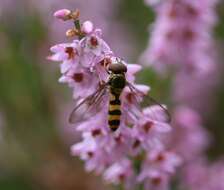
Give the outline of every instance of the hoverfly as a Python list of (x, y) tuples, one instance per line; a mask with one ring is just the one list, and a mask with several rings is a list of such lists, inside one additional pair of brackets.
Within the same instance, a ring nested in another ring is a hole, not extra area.
[[(109, 93), (109, 100), (108, 121), (108, 125), (111, 130), (115, 131), (119, 128), (121, 115), (122, 115), (121, 106), (121, 101), (120, 96), (126, 86), (128, 86), (133, 96), (132, 100), (139, 104), (139, 97), (147, 96), (139, 90), (133, 85), (126, 80), (125, 73), (127, 72), (127, 68), (125, 64), (121, 60), (117, 60), (116, 63), (112, 63), (107, 67), (107, 71), (109, 75), (108, 81), (100, 84), (98, 89), (92, 94), (77, 104), (78, 105), (74, 108), (69, 117), (69, 123), (73, 124), (82, 120), (86, 117), (87, 118), (96, 114), (100, 111), (99, 105), (106, 93)], [(170, 122), (171, 118), (169, 113), (167, 109), (152, 97), (148, 95), (147, 99), (157, 105), (163, 110), (167, 117), (166, 122)], [(78, 113), (81, 112), (78, 117)], [(131, 110), (127, 110), (131, 112)]]

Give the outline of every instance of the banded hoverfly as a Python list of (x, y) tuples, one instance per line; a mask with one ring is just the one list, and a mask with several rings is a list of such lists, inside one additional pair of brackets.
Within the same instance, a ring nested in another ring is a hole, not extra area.
[[(83, 120), (86, 118), (91, 117), (96, 114), (101, 110), (99, 106), (103, 99), (106, 94), (109, 95), (108, 119), (108, 125), (111, 131), (115, 131), (119, 128), (121, 119), (122, 111), (126, 111), (130, 112), (133, 110), (122, 110), (121, 107), (122, 102), (120, 97), (123, 91), (126, 86), (128, 87), (132, 95), (131, 99), (136, 105), (140, 105), (140, 99), (144, 98), (160, 107), (164, 112), (166, 116), (166, 121), (168, 124), (171, 120), (171, 117), (167, 109), (156, 100), (150, 96), (143, 93), (138, 89), (134, 85), (127, 81), (126, 77), (127, 67), (122, 61), (117, 59), (116, 62), (112, 63), (107, 67), (107, 71), (109, 75), (108, 81), (101, 83), (96, 91), (92, 94), (87, 97), (77, 104), (78, 105), (74, 108), (69, 117), (69, 123), (73, 124)], [(141, 110), (140, 106), (138, 110)]]

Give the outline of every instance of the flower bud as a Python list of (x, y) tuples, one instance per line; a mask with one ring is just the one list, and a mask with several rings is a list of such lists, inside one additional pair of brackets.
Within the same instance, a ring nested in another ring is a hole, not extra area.
[(90, 34), (93, 30), (93, 23), (90, 21), (85, 21), (82, 25), (82, 29), (81, 27), (82, 32), (84, 32), (86, 34)]
[(80, 12), (77, 8), (76, 10), (71, 12), (70, 17), (71, 19), (76, 20), (78, 19), (80, 15)]
[(68, 37), (73, 37), (79, 35), (79, 31), (78, 33), (77, 29), (74, 28), (72, 29), (67, 30), (66, 35)]
[(70, 10), (66, 9), (61, 9), (57, 11), (54, 13), (54, 15), (55, 17), (64, 21), (71, 19), (71, 14), (72, 12)]

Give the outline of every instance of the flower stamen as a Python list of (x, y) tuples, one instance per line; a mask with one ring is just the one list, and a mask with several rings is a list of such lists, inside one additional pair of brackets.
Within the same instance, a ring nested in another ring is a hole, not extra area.
[(65, 51), (68, 55), (68, 59), (74, 59), (76, 54), (76, 50), (72, 47), (67, 47), (66, 46)]
[(151, 121), (149, 121), (147, 122), (143, 125), (144, 132), (145, 131), (147, 134), (152, 127), (153, 127), (154, 123)]
[(94, 129), (92, 132), (92, 136), (95, 137), (101, 135), (101, 133), (102, 133), (100, 129)]
[(90, 43), (92, 47), (97, 47), (99, 44), (98, 39), (96, 37), (92, 36), (90, 39)]
[(75, 73), (73, 76), (74, 81), (78, 83), (82, 82), (84, 78), (84, 77), (83, 73)]
[(162, 181), (163, 180), (159, 177), (155, 177), (151, 179), (152, 184), (156, 186), (158, 186)]

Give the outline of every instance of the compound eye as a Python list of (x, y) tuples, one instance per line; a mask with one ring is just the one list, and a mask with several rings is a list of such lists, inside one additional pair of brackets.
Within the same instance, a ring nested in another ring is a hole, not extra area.
[(117, 64), (110, 64), (108, 69), (110, 69), (108, 70), (116, 74), (117, 73), (126, 73), (127, 72), (127, 68), (124, 64), (120, 63), (115, 63)]

